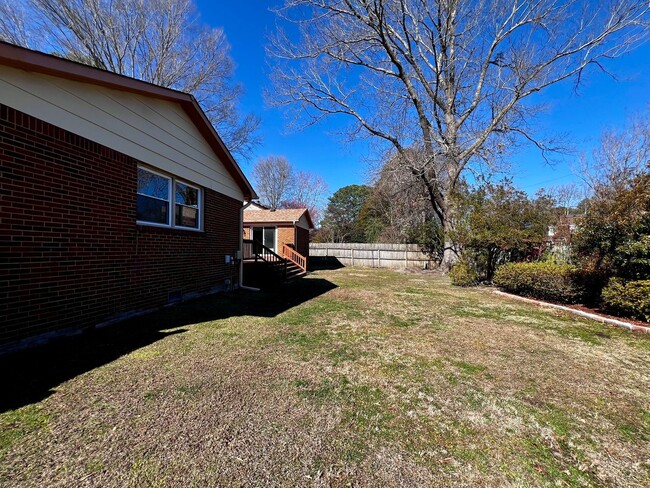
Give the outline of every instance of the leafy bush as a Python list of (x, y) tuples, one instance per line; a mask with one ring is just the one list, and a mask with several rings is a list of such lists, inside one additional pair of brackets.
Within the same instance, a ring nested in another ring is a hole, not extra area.
[(577, 231), (572, 241), (572, 250), (574, 261), (588, 265), (629, 281), (646, 280), (650, 279), (650, 172), (627, 180), (621, 174), (621, 181), (612, 181), (610, 186), (602, 186), (586, 203), (586, 212), (577, 222)]
[(601, 298), (601, 292), (606, 285), (611, 275), (607, 274), (604, 270), (600, 270), (589, 266), (576, 268), (572, 277), (573, 284), (582, 292), (582, 302), (588, 305), (595, 306), (599, 305)]
[(614, 257), (614, 265), (621, 271), (617, 274), (630, 280), (646, 280), (650, 279), (650, 212), (646, 216), (647, 223), (645, 227), (642, 231), (647, 233), (644, 235), (635, 236), (627, 240), (616, 249), (616, 254)]
[(422, 251), (433, 259), (438, 259), (442, 257), (443, 253), (443, 232), (441, 224), (434, 220), (430, 220), (407, 229), (407, 242), (417, 243)]
[(520, 295), (546, 300), (570, 303), (577, 303), (583, 301), (588, 294), (584, 284), (587, 280), (584, 272), (573, 266), (565, 264), (557, 264), (546, 262), (538, 262), (534, 263), (508, 263), (501, 266), (497, 269), (493, 281), (497, 286), (507, 291)]
[(622, 280), (618, 278), (612, 278), (602, 292), (602, 298), (603, 304), (606, 309), (619, 315), (626, 316), (645, 321), (650, 321), (650, 280), (630, 281), (626, 283)]
[(470, 188), (456, 193), (454, 197), (458, 213), (454, 228), (448, 237), (462, 249), (464, 258), (472, 264), (483, 280), (491, 281), (495, 271), (500, 264), (519, 261), (533, 255), (537, 255), (546, 238), (548, 226), (551, 222), (552, 201), (544, 196), (531, 200), (525, 192), (516, 189), (510, 179), (495, 183), (487, 183), (476, 188)]
[(449, 273), (452, 285), (466, 287), (475, 286), (479, 283), (479, 275), (473, 266), (465, 260), (461, 260), (453, 266)]

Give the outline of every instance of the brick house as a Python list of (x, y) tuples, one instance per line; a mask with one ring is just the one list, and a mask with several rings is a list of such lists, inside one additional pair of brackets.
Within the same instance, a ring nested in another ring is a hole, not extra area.
[(244, 209), (243, 229), (244, 239), (251, 239), (259, 241), (276, 253), (281, 254), (283, 245), (287, 245), (306, 258), (309, 254), (309, 231), (314, 228), (308, 209), (304, 208), (294, 209), (282, 209), (272, 210), (254, 203)]
[(237, 286), (241, 281), (241, 268), (237, 260), (242, 248), (243, 202), (256, 198), (254, 190), (198, 105), (191, 95), (0, 42), (0, 351), (18, 348), (95, 325), (104, 324), (176, 301)]

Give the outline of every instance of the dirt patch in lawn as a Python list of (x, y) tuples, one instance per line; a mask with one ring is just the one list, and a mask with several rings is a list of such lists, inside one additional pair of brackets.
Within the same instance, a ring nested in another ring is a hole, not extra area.
[[(385, 485), (438, 486), (642, 486), (650, 484), (650, 339), (600, 324), (496, 297), (487, 290), (452, 288), (445, 278), (432, 274), (412, 275), (381, 270), (344, 269), (317, 272), (297, 283), (303, 294), (324, 281), (335, 285), (273, 313), (246, 313), (246, 302), (263, 303), (273, 297), (246, 293), (218, 296), (183, 305), (174, 311), (185, 318), (181, 334), (157, 325), (161, 338), (58, 383), (48, 397), (0, 414), (0, 484), (15, 486), (249, 486), (372, 486)], [(132, 324), (133, 328), (166, 320), (163, 315), (153, 315)], [(206, 311), (234, 307), (237, 312), (210, 319)]]

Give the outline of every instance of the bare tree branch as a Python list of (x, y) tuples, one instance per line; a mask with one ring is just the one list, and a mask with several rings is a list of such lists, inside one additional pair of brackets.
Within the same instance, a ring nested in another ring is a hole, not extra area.
[(316, 174), (306, 171), (296, 170), (285, 156), (266, 156), (258, 159), (252, 170), (252, 178), (260, 198), (260, 202), (274, 210), (280, 208), (308, 208), (314, 224), (319, 221), (324, 204), (324, 197), (328, 187), (324, 179)]
[(273, 102), (295, 109), (296, 119), (310, 125), (332, 115), (345, 115), (351, 123), (350, 134), (355, 137), (372, 136), (399, 155), (405, 167), (427, 187), (432, 205), (448, 232), (453, 226), (455, 208), (451, 197), (464, 172), (480, 164), (494, 164), (517, 140), (530, 141), (545, 152), (555, 147), (534, 134), (529, 125), (530, 116), (539, 108), (530, 102), (532, 96), (567, 78), (579, 82), (590, 67), (602, 67), (602, 62), (627, 52), (646, 38), (650, 5), (641, 0), (612, 0), (597, 3), (580, 0), (288, 0), (276, 13), (295, 30), (290, 36), (279, 30), (268, 50), (275, 59)]
[(234, 64), (229, 54), (229, 46), (222, 30), (208, 27), (201, 23), (192, 0), (27, 0), (17, 8), (7, 0), (0, 0), (0, 38), (19, 45), (50, 52), (103, 69), (193, 94), (231, 151), (247, 157), (257, 142), (255, 134), (260, 119), (253, 115), (241, 116), (237, 107), (243, 88), (233, 80)]

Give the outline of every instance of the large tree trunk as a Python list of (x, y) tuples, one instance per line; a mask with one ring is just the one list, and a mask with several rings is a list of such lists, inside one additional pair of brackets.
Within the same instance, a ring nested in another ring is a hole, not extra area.
[(449, 202), (443, 216), (443, 246), (444, 244), (443, 257), (440, 266), (444, 272), (448, 272), (454, 264), (458, 262), (460, 253), (457, 245), (453, 239), (453, 231), (455, 230), (456, 218), (456, 209), (453, 203)]
[(459, 258), (458, 252), (455, 247), (455, 243), (449, 239), (445, 237), (444, 244), (444, 249), (443, 258), (440, 266), (442, 271), (447, 272), (458, 262)]

